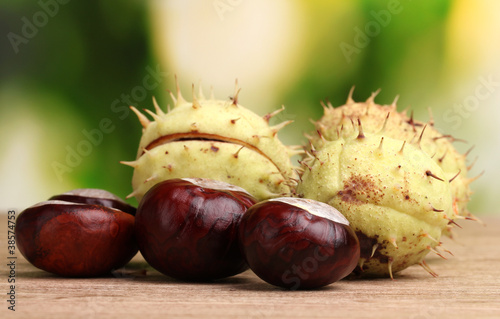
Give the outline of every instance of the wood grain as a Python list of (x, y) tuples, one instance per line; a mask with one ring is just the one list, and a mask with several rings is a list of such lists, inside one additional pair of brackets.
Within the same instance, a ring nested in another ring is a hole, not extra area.
[(0, 232), (1, 283), (0, 292), (3, 297), (0, 310), (1, 318), (225, 318), (449, 318), (500, 318), (500, 217), (483, 217), (486, 226), (470, 221), (460, 222), (464, 229), (457, 229), (458, 243), (444, 238), (444, 244), (455, 256), (449, 255), (448, 261), (431, 254), (427, 259), (429, 266), (440, 275), (435, 279), (419, 266), (413, 266), (397, 274), (394, 281), (382, 279), (343, 280), (322, 289), (313, 291), (286, 291), (269, 285), (258, 278), (251, 271), (217, 282), (200, 284), (179, 282), (160, 274), (149, 267), (140, 255), (136, 256), (124, 271), (108, 278), (78, 279), (67, 279), (54, 276), (32, 267), (17, 251), (15, 291), (16, 301), (15, 312), (8, 310), (9, 274), (7, 240), (7, 215), (1, 215)]

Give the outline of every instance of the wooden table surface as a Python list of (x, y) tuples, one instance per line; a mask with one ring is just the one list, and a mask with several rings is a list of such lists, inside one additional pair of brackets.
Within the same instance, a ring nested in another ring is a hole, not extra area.
[(0, 268), (1, 318), (234, 318), (439, 318), (500, 318), (500, 215), (482, 218), (487, 226), (471, 221), (460, 222), (464, 229), (457, 229), (459, 237), (457, 242), (444, 239), (445, 245), (455, 254), (446, 260), (429, 254), (427, 260), (431, 268), (440, 275), (435, 279), (417, 264), (397, 274), (394, 281), (386, 279), (343, 280), (316, 291), (286, 291), (272, 286), (262, 281), (250, 271), (218, 282), (198, 284), (178, 282), (151, 269), (138, 254), (122, 273), (108, 278), (80, 279), (70, 279), (60, 278), (37, 269), (26, 262), (17, 250), (15, 271), (15, 312), (8, 310), (10, 293), (7, 239), (7, 216), (1, 215), (0, 245), (2, 262)]

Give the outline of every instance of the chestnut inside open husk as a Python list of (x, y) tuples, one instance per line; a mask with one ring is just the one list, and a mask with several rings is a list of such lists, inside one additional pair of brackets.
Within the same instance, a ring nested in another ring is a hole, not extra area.
[(15, 233), (18, 248), (22, 255), (32, 264), (38, 268), (61, 276), (72, 277), (91, 277), (109, 274), (114, 270), (122, 267), (128, 263), (136, 254), (138, 250), (134, 235), (134, 216), (117, 209), (99, 205), (79, 203), (57, 200), (50, 200), (32, 206), (22, 211), (17, 218)]

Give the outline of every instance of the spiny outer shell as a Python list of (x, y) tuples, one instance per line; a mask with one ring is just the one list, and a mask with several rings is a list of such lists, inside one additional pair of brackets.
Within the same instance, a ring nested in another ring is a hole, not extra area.
[[(200, 177), (220, 180), (243, 187), (259, 200), (280, 196), (291, 192), (290, 181), (297, 176), (290, 161), (292, 151), (281, 143), (277, 136), (278, 126), (271, 128), (265, 119), (232, 101), (195, 99), (193, 103), (188, 103), (180, 96), (176, 102), (175, 108), (166, 114), (159, 112), (154, 116), (155, 120), (145, 123), (136, 161), (128, 164), (135, 168), (132, 184), (134, 190), (132, 194), (139, 202), (147, 190), (159, 181), (171, 178), (190, 177)], [(212, 146), (218, 148), (217, 152), (211, 151)]]
[[(256, 195), (260, 198), (267, 198), (274, 197), (278, 194), (291, 192), (289, 187), (284, 184), (285, 180), (273, 164), (264, 157), (246, 148), (241, 149), (237, 157), (233, 156), (242, 147), (235, 144), (220, 142), (194, 141), (178, 141), (162, 145), (149, 151), (138, 159), (138, 167), (134, 172), (132, 184), (141, 194), (135, 196), (142, 196), (142, 192), (150, 188), (160, 181), (174, 178), (193, 177), (207, 178), (227, 182), (241, 187), (250, 193)], [(144, 176), (154, 176), (145, 181)]]
[(381, 135), (367, 135), (363, 138), (341, 137), (334, 141), (326, 142), (321, 149), (315, 152), (315, 159), (308, 164), (297, 188), (297, 194), (302, 197), (314, 199), (330, 204), (344, 214), (360, 238), (361, 248), (361, 256), (359, 268), (367, 275), (390, 275), (411, 265), (421, 262), (430, 249), (437, 245), (442, 232), (448, 224), (448, 218), (453, 218), (452, 199), (450, 185), (447, 180), (441, 181), (430, 176), (425, 172), (430, 172), (439, 177), (445, 174), (429, 156), (413, 145), (406, 144), (401, 153), (402, 142), (385, 136), (381, 147)]
[[(324, 110), (324, 116), (315, 124), (325, 140), (334, 140), (338, 138), (338, 133), (342, 130), (342, 135), (349, 135), (358, 129), (353, 124), (360, 120), (364, 131), (368, 133), (379, 133), (389, 137), (412, 143), (417, 143), (421, 135), (423, 135), (419, 143), (422, 150), (428, 155), (432, 157), (445, 173), (444, 177), (448, 180), (455, 178), (451, 186), (455, 212), (460, 215), (465, 216), (470, 215), (467, 209), (467, 204), (470, 198), (471, 192), (469, 186), (471, 179), (467, 178), (466, 156), (458, 153), (452, 143), (454, 139), (450, 136), (445, 136), (433, 127), (433, 123), (423, 123), (407, 116), (405, 112), (397, 112), (396, 104), (386, 105), (379, 105), (373, 102), (376, 92), (366, 102), (356, 103), (350, 97), (345, 105), (333, 108), (330, 103)], [(311, 141), (317, 148), (321, 148), (322, 140), (317, 133)]]

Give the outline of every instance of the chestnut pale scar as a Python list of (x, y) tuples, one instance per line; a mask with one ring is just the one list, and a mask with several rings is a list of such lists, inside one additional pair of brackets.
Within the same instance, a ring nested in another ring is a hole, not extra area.
[[(215, 134), (207, 133), (203, 133), (196, 131), (191, 131), (193, 132), (176, 133), (165, 135), (158, 138), (149, 143), (145, 148), (145, 150), (151, 150), (157, 147), (171, 142), (200, 140), (201, 141), (209, 141), (234, 144), (243, 146), (244, 147), (259, 154), (265, 158), (275, 166), (280, 173), (284, 173), (280, 169), (268, 155), (263, 152), (257, 147), (251, 144), (241, 140), (229, 137), (222, 136)], [(141, 157), (144, 153), (144, 150), (141, 154)]]

